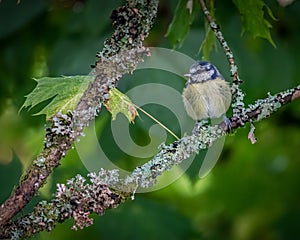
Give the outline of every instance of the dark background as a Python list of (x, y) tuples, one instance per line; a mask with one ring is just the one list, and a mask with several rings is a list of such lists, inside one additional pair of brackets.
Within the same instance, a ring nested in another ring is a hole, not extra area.
[[(299, 155), (300, 143), (300, 100), (284, 107), (270, 118), (255, 124), (258, 142), (253, 146), (247, 138), (249, 126), (238, 130), (233, 136), (228, 136), (220, 159), (210, 175), (201, 181), (197, 176), (202, 153), (196, 159), (188, 171), (178, 180), (166, 188), (151, 193), (137, 194), (134, 201), (129, 201), (114, 210), (109, 210), (101, 217), (94, 215), (94, 225), (80, 231), (71, 231), (72, 219), (58, 226), (50, 233), (37, 234), (33, 239), (226, 239), (299, 239), (300, 217), (300, 159)], [(18, 113), (28, 93), (35, 87), (36, 83), (33, 79), (45, 76), (76, 75), (87, 75), (90, 71), (90, 65), (95, 62), (95, 54), (102, 49), (103, 43), (113, 32), (109, 16), (113, 9), (122, 5), (123, 1), (96, 0), (84, 1), (58, 0), (54, 1), (22, 0), (19, 4), (11, 0), (1, 0), (0, 5), (0, 179), (1, 185), (0, 198), (1, 202), (7, 198), (23, 171), (42, 148), (44, 131), (45, 116), (32, 116), (47, 103), (41, 104), (30, 111), (23, 110)], [(237, 8), (228, 0), (215, 2), (217, 20), (225, 37), (233, 51), (240, 70), (240, 75), (244, 82), (242, 86), (246, 93), (246, 102), (250, 103), (257, 99), (266, 97), (268, 92), (275, 93), (299, 85), (300, 66), (300, 2), (296, 1), (292, 5), (282, 8), (274, 1), (266, 1), (272, 10), (277, 20), (268, 19), (272, 24), (271, 34), (276, 45), (276, 49), (266, 40), (252, 37), (247, 33), (242, 34), (242, 27)], [(56, 183), (62, 183), (79, 173), (85, 175), (87, 171), (73, 148), (52, 175), (40, 195), (21, 213), (27, 213), (38, 199), (50, 199), (56, 187)], [(138, 162), (117, 148), (110, 131), (110, 114), (103, 108), (96, 123), (99, 129), (98, 137), (108, 155), (113, 154), (115, 163), (129, 170), (143, 163), (145, 159)], [(162, 71), (151, 70), (137, 71), (133, 76), (126, 76), (121, 81), (119, 87), (124, 92), (139, 84), (158, 82), (163, 82), (181, 91), (184, 85), (184, 79)], [(176, 7), (176, 1), (160, 1), (159, 13), (152, 31), (145, 43), (147, 46), (172, 48), (171, 43), (164, 37)], [(185, 41), (179, 51), (184, 53), (195, 59), (201, 59), (201, 54), (196, 54), (204, 37), (203, 13), (199, 12)], [(141, 114), (144, 123), (138, 120), (135, 125), (130, 126), (131, 133), (137, 144), (145, 145), (149, 142), (148, 129), (153, 123)], [(180, 132), (177, 121), (173, 121), (171, 112), (155, 106), (145, 106), (146, 110), (153, 114), (159, 112), (158, 118), (179, 136)], [(229, 81), (229, 68), (221, 48), (211, 54), (211, 60)], [(168, 136), (167, 142), (172, 141), (172, 137)]]

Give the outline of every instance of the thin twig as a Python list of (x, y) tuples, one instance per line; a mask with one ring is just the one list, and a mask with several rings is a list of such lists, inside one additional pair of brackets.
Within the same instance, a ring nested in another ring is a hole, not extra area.
[[(194, 153), (198, 153), (202, 149), (206, 149), (217, 139), (226, 134), (227, 130), (227, 125), (223, 122), (218, 125), (205, 125), (201, 126), (195, 130), (193, 135), (184, 137), (167, 146), (162, 145), (160, 152), (150, 161), (144, 165), (135, 169), (131, 175), (125, 180), (125, 184), (134, 183), (138, 183), (139, 186), (145, 188), (151, 187), (156, 181), (158, 176), (180, 163), (185, 159), (189, 157)], [(232, 124), (232, 128), (235, 129), (242, 127), (248, 122), (252, 122), (259, 121), (270, 116), (284, 105), (300, 97), (300, 85), (294, 88), (284, 91), (273, 96), (268, 96), (267, 98), (258, 100), (253, 104), (249, 105), (245, 110), (243, 115), (238, 118), (232, 116), (230, 119)]]
[[(186, 136), (171, 144), (167, 145), (162, 145), (160, 151), (152, 160), (141, 166), (136, 168), (124, 181), (115, 176), (106, 178), (106, 173), (100, 174), (99, 177), (93, 174), (91, 179), (98, 179), (93, 182), (83, 185), (83, 180), (79, 177), (68, 184), (72, 191), (67, 191), (66, 186), (60, 185), (55, 197), (51, 203), (41, 202), (30, 215), (20, 218), (13, 222), (6, 223), (0, 231), (0, 238), (10, 238), (17, 236), (13, 234), (21, 234), (16, 237), (24, 236), (28, 236), (29, 228), (33, 231), (51, 230), (54, 224), (51, 223), (61, 222), (70, 217), (74, 217), (77, 227), (85, 227), (93, 222), (88, 216), (93, 211), (101, 215), (107, 209), (118, 206), (126, 195), (115, 193), (116, 183), (121, 183), (125, 188), (131, 185), (137, 185), (134, 187), (148, 187), (152, 186), (160, 175), (189, 157), (190, 155), (208, 147), (218, 138), (226, 134), (226, 125), (222, 123), (219, 125), (211, 126), (211, 125), (199, 127), (192, 136)], [(300, 85), (296, 87), (261, 100), (257, 100), (254, 104), (250, 105), (245, 109), (243, 104), (241, 105), (243, 110), (239, 115), (236, 110), (231, 118), (232, 128), (238, 128), (250, 121), (259, 121), (269, 116), (286, 104), (300, 97)], [(125, 60), (132, 60), (132, 56), (124, 53), (119, 55), (111, 51), (103, 55), (99, 54), (104, 58), (97, 62), (96, 81), (90, 87), (88, 91), (96, 91), (93, 96), (97, 98), (98, 105), (88, 109), (90, 102), (81, 101), (77, 110), (86, 110), (81, 113), (94, 114), (95, 117), (100, 107), (98, 101), (102, 102), (109, 96), (104, 96), (108, 89), (115, 86), (119, 76), (114, 72), (104, 73), (102, 68), (109, 69), (115, 68), (119, 69), (120, 66), (116, 64)], [(78, 122), (74, 122), (76, 128), (83, 129), (82, 121), (78, 121), (83, 116), (76, 114), (74, 116)], [(138, 54), (139, 50), (143, 50), (139, 45), (134, 48), (130, 48), (133, 56), (139, 59)], [(238, 88), (240, 83), (238, 76), (236, 67), (233, 77), (236, 78), (235, 83)], [(106, 82), (112, 79), (117, 80), (110, 85)], [(97, 88), (104, 87), (98, 96)], [(83, 120), (86, 122), (91, 118), (91, 114)], [(125, 69), (121, 69), (117, 74), (123, 73)], [(113, 183), (112, 187), (109, 183), (109, 178)], [(91, 194), (90, 198), (86, 198), (86, 194)], [(55, 208), (55, 203), (58, 203), (59, 208)], [(90, 100), (89, 94), (84, 95)], [(131, 11), (126, 8), (120, 10)], [(233, 55), (231, 58), (234, 67)], [(24, 197), (20, 193), (18, 197)], [(35, 164), (42, 164), (42, 161)], [(32, 226), (39, 226), (36, 228), (30, 226)], [(133, 9), (134, 12), (139, 10)], [(96, 192), (94, 188), (98, 188)], [(108, 58), (113, 56), (113, 59)]]
[(240, 90), (240, 85), (242, 82), (238, 74), (238, 68), (236, 64), (235, 65), (234, 57), (233, 53), (224, 38), (219, 26), (216, 23), (207, 8), (204, 0), (199, 0), (200, 2), (201, 7), (206, 18), (212, 30), (215, 34), (224, 51), (230, 66), (230, 70), (232, 78), (233, 78), (232, 85), (231, 90), (232, 88), (232, 97), (233, 95), (232, 101), (233, 117), (238, 117), (243, 112), (245, 107), (244, 104), (244, 95), (245, 95), (241, 89)]
[[(90, 181), (85, 181), (84, 178), (78, 175), (66, 184), (59, 184), (55, 197), (48, 203), (44, 201), (40, 202), (29, 215), (21, 217), (13, 222), (6, 224), (2, 232), (0, 232), (0, 239), (5, 238), (11, 238), (17, 231), (20, 237), (24, 237), (45, 230), (50, 231), (58, 222), (62, 222), (72, 217), (75, 218), (75, 227), (84, 227), (93, 223), (88, 214), (95, 212), (101, 215), (105, 210), (116, 207), (129, 197), (131, 193), (120, 191), (114, 192), (121, 186), (125, 191), (139, 187), (147, 188), (152, 186), (160, 175), (187, 158), (192, 154), (208, 147), (216, 139), (225, 134), (226, 125), (222, 123), (220, 125), (212, 126), (202, 126), (196, 130), (194, 135), (184, 137), (167, 146), (162, 146), (160, 152), (150, 161), (141, 166), (137, 167), (124, 181), (120, 179), (116, 170), (108, 171), (101, 170), (99, 174), (89, 174)], [(296, 87), (266, 98), (258, 100), (255, 103), (248, 106), (245, 111), (248, 117), (232, 121), (232, 128), (241, 128), (240, 122), (259, 121), (269, 116), (274, 113), (284, 105), (300, 98), (300, 85)], [(99, 197), (102, 201), (98, 201)], [(220, 129), (223, 130), (220, 134)]]

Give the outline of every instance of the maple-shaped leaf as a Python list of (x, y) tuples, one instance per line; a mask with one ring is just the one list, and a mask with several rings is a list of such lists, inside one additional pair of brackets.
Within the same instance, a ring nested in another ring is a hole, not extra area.
[(138, 113), (136, 109), (136, 105), (130, 100), (130, 98), (115, 88), (114, 88), (109, 91), (110, 97), (110, 98), (105, 104), (105, 105), (109, 112), (111, 112), (112, 116), (112, 120), (115, 120), (118, 113), (121, 113), (125, 115), (130, 123), (134, 123), (134, 120), (137, 115), (138, 117)]
[(24, 103), (20, 109), (29, 107), (30, 109), (42, 102), (49, 99), (53, 98), (52, 101), (39, 112), (33, 115), (46, 114), (47, 120), (52, 116), (58, 112), (67, 113), (68, 110), (74, 110), (84, 92), (87, 88), (89, 83), (93, 80), (93, 76), (63, 76), (61, 77), (45, 77), (38, 79), (34, 79), (37, 83), (37, 84), (33, 91), (27, 95)]

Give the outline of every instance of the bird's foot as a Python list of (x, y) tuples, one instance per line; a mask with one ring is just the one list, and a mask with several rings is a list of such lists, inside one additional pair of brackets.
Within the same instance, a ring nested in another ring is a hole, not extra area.
[(224, 115), (222, 116), (223, 118), (223, 122), (225, 123), (226, 127), (226, 132), (229, 131), (231, 131), (232, 125), (230, 119), (228, 118)]

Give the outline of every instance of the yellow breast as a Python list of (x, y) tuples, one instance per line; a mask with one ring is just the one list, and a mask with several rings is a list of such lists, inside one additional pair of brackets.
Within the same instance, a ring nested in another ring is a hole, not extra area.
[(204, 82), (202, 83), (190, 84), (185, 87), (183, 91), (183, 102), (188, 115), (195, 120), (200, 120), (210, 118), (218, 118), (225, 114), (229, 107), (231, 102), (231, 93), (230, 88), (227, 82), (222, 79), (218, 78), (213, 80)]

